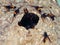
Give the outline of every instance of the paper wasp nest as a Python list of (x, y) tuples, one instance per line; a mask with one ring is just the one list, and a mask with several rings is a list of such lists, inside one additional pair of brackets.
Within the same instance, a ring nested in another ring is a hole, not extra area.
[[(0, 45), (60, 45), (60, 8), (56, 1), (57, 0), (0, 0)], [(36, 20), (33, 15), (36, 15), (35, 14), (39, 17), (39, 19), (37, 23), (35, 23)], [(24, 14), (27, 15), (28, 15), (27, 18), (25, 15), (24, 21), (23, 21), (22, 17), (23, 19)], [(22, 19), (22, 24), (19, 23), (21, 25), (18, 25), (18, 22), (20, 22)], [(24, 12), (25, 7), (28, 11), (29, 12), (26, 11)], [(39, 6), (38, 10), (36, 7), (35, 9), (35, 6)], [(29, 15), (32, 15), (32, 16), (29, 17)], [(32, 27), (32, 28), (29, 27), (33, 26)], [(25, 28), (28, 27), (28, 29)], [(31, 14), (32, 13), (34, 14)]]

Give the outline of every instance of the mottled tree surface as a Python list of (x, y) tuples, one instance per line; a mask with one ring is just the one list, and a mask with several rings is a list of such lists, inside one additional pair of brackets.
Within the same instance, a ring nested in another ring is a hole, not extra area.
[[(0, 45), (60, 45), (60, 14), (59, 11), (60, 13), (60, 8), (56, 1), (54, 0), (0, 0)], [(22, 22), (24, 23), (21, 22), (22, 25), (26, 24), (25, 23), (31, 26), (31, 27), (34, 26), (34, 28), (31, 28), (27, 30), (24, 26), (20, 26), (19, 27), (18, 22), (20, 22), (24, 16), (25, 15), (24, 12), (24, 8), (27, 8), (29, 12), (30, 13), (34, 13), (32, 15), (30, 14), (29, 13), (27, 17), (30, 17), (28, 18), (25, 17), (24, 21)], [(38, 22), (35, 18), (35, 15), (39, 17)], [(34, 7), (32, 6), (44, 7), (42, 8), (37, 8), (37, 9)], [(39, 23), (35, 23), (35, 21), (37, 22)], [(28, 20), (28, 22), (25, 21)], [(42, 12), (39, 12), (40, 11)]]

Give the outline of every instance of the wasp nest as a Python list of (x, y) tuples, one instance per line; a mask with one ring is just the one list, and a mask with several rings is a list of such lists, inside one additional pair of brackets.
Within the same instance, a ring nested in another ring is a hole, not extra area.
[(60, 9), (55, 0), (2, 0), (4, 1), (0, 0), (0, 45), (49, 45), (47, 44), (52, 45), (60, 45), (60, 41), (59, 43), (60, 39), (60, 33), (59, 35), (60, 31), (60, 12), (59, 14), (60, 10)]

